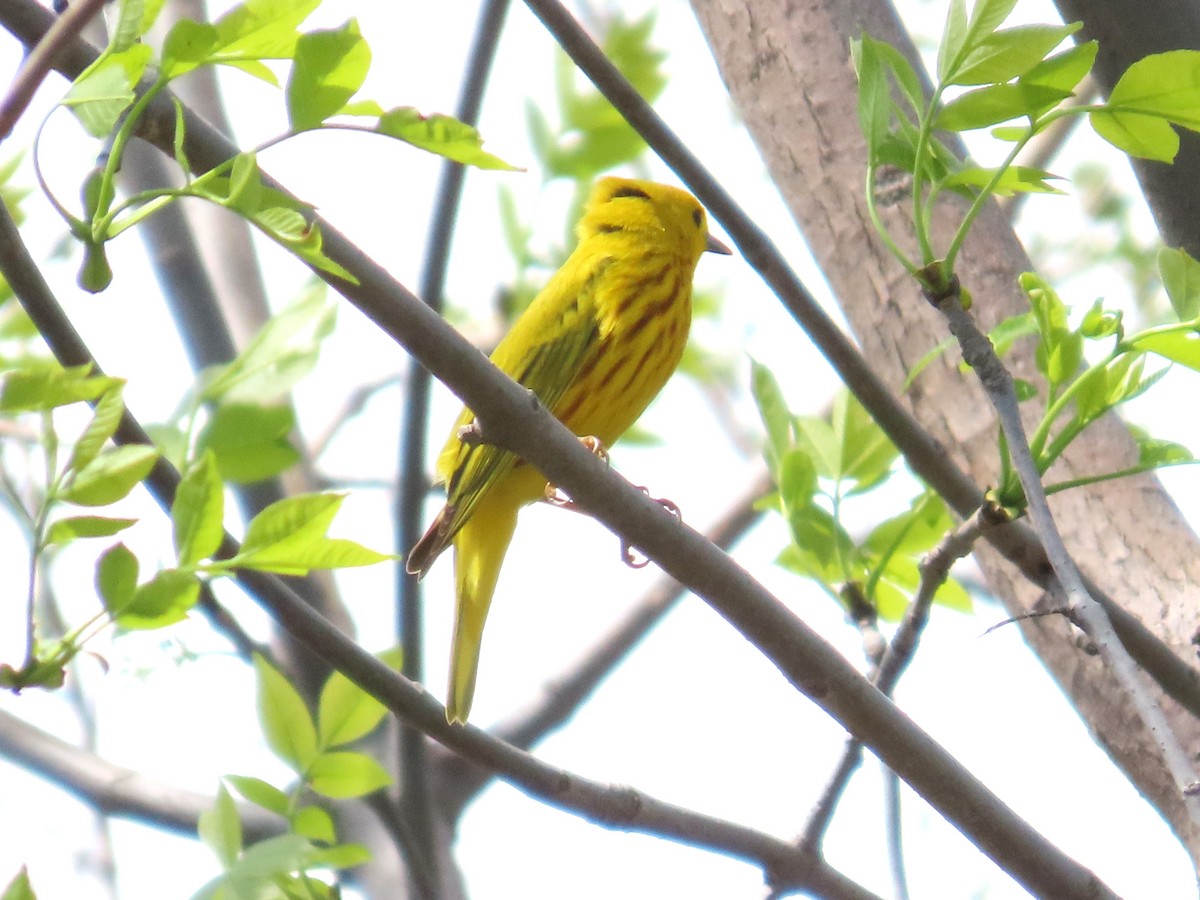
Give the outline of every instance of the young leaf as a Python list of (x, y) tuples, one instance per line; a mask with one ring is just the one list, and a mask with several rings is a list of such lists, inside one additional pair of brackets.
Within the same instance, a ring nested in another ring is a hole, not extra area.
[(320, 5), (321, 0), (245, 0), (224, 14), (214, 23), (218, 33), (219, 61), (232, 63), (239, 59), (291, 59), (298, 39), (297, 27)]
[(309, 787), (318, 794), (333, 799), (342, 799), (364, 796), (391, 784), (392, 779), (379, 763), (365, 754), (345, 751), (321, 753), (308, 768), (307, 779)]
[(865, 34), (861, 41), (853, 41), (851, 47), (858, 75), (858, 98), (857, 109), (861, 129), (866, 139), (870, 165), (877, 162), (877, 151), (887, 136), (891, 117), (892, 105), (888, 83), (883, 62), (876, 48), (881, 44)]
[(1138, 349), (1151, 352), (1196, 371), (1200, 371), (1200, 335), (1195, 332), (1169, 332), (1165, 333), (1155, 333), (1141, 337), (1135, 337), (1130, 340), (1131, 344)]
[(290, 825), (294, 832), (312, 841), (324, 844), (332, 844), (336, 842), (336, 831), (332, 817), (323, 809), (317, 806), (304, 806), (296, 811), (290, 818)]
[(493, 155), (482, 150), (483, 141), (476, 129), (450, 116), (435, 114), (424, 116), (411, 107), (397, 107), (380, 117), (376, 130), (380, 133), (403, 141), (419, 148), (454, 161), (484, 169), (519, 171), (516, 167)]
[(304, 575), (313, 569), (329, 569), (365, 566), (398, 558), (393, 555), (379, 553), (350, 540), (320, 537), (309, 541), (288, 541), (248, 553), (239, 554), (231, 564), (284, 575)]
[(1033, 25), (1020, 26), (995, 32), (982, 41), (965, 57), (950, 84), (967, 85), (1000, 84), (1027, 73), (1041, 63), (1049, 52), (1082, 26), (1081, 22), (1061, 26)]
[(363, 84), (371, 63), (371, 49), (362, 37), (356, 20), (351, 19), (338, 29), (315, 31), (302, 35), (296, 43), (294, 62), (286, 90), (287, 107), (291, 129), (296, 132), (315, 128), (340, 111)]
[(1180, 322), (1190, 322), (1200, 317), (1200, 264), (1184, 250), (1165, 247), (1158, 252), (1157, 263), (1162, 282), (1176, 316)]
[(305, 773), (318, 754), (316, 731), (309, 710), (298, 692), (283, 675), (259, 655), (255, 653), (254, 662), (258, 680), (257, 701), (260, 722), (266, 742), (273, 752), (299, 774)]
[(26, 867), (22, 866), (18, 872), (0, 894), (0, 900), (36, 900), (36, 896), (31, 885)]
[(180, 566), (189, 566), (211, 556), (216, 552), (223, 540), (224, 487), (211, 452), (206, 452), (186, 474), (177, 489), (171, 512), (175, 547)]
[(139, 568), (137, 558), (122, 544), (117, 544), (105, 551), (97, 562), (95, 581), (97, 590), (110, 616), (116, 617), (131, 601), (135, 593)]
[(818, 486), (817, 474), (812, 459), (804, 449), (792, 448), (785, 453), (778, 471), (778, 481), (780, 498), (785, 514), (790, 514), (791, 510), (803, 508), (811, 504)]
[(838, 477), (854, 482), (851, 493), (862, 492), (886, 478), (892, 463), (898, 455), (898, 451), (883, 431), (861, 404), (849, 391), (843, 391), (835, 398), (832, 417), (833, 430), (840, 444)]
[[(999, 180), (992, 184), (992, 192), (998, 196), (1010, 196), (1015, 193), (1065, 193), (1059, 189), (1047, 183), (1047, 179), (1060, 177), (1039, 169), (1013, 165), (1002, 170)], [(982, 189), (991, 183), (997, 169), (971, 166), (963, 169), (947, 177), (942, 183), (945, 188), (964, 186), (976, 189)]]
[(219, 784), (213, 807), (202, 812), (199, 818), (198, 829), (200, 839), (214, 852), (223, 870), (229, 870), (234, 866), (242, 849), (243, 843), (241, 824), (233, 799), (223, 784)]
[(181, 19), (172, 26), (163, 43), (161, 69), (162, 77), (166, 80), (177, 78), (208, 62), (219, 41), (218, 31), (213, 25), (185, 19)]
[(144, 630), (160, 628), (183, 620), (196, 602), (199, 595), (200, 583), (194, 575), (177, 569), (169, 569), (158, 572), (149, 582), (138, 586), (132, 601), (125, 606), (116, 617), (117, 624), (128, 630)]
[(103, 452), (76, 474), (68, 487), (61, 495), (61, 499), (80, 506), (103, 506), (113, 503), (129, 494), (149, 473), (159, 457), (156, 448), (144, 445), (126, 445)]
[(765, 366), (751, 358), (751, 390), (762, 421), (767, 432), (766, 458), (772, 473), (778, 477), (778, 469), (780, 462), (792, 443), (792, 417), (781, 389), (772, 372)]
[(1179, 150), (1179, 136), (1167, 121), (1157, 117), (1135, 113), (1104, 110), (1094, 110), (1088, 114), (1090, 123), (1097, 134), (1114, 146), (1133, 157), (1169, 163), (1173, 161)]
[[(321, 748), (330, 748), (349, 743), (363, 737), (372, 731), (387, 714), (387, 708), (340, 672), (334, 671), (324, 685), (320, 695), (318, 710), (318, 731)], [(402, 660), (399, 648), (377, 655), (379, 659), (391, 668), (398, 669)]]
[(944, 106), (936, 115), (935, 126), (939, 129), (954, 131), (967, 131), (986, 127), (1024, 116), (1032, 118), (1070, 96), (1069, 92), (1041, 86), (1014, 83), (988, 86), (964, 93)]
[(235, 483), (250, 483), (274, 476), (295, 464), (300, 456), (288, 438), (296, 421), (292, 407), (284, 405), (271, 406), (232, 404), (223, 404), (217, 407), (198, 442), (199, 448), (213, 452), (221, 477)]
[(115, 433), (125, 409), (122, 396), (123, 383), (122, 381), (105, 392), (96, 404), (91, 421), (76, 443), (67, 467), (67, 471), (77, 471), (87, 466), (98, 456), (105, 443)]
[(223, 776), (233, 787), (239, 793), (248, 801), (264, 809), (286, 817), (290, 804), (287, 794), (265, 781), (252, 777), (236, 775)]
[(112, 518), (93, 516), (80, 516), (60, 519), (52, 524), (47, 534), (46, 543), (51, 544), (67, 543), (78, 538), (105, 537), (114, 535), (132, 526), (138, 520), (130, 518)]
[(1131, 155), (1163, 161), (1172, 161), (1178, 149), (1178, 136), (1170, 125), (1178, 125), (1194, 131), (1200, 130), (1200, 51), (1178, 50), (1147, 56), (1131, 65), (1113, 88), (1104, 109), (1089, 114), (1093, 127), (1103, 138)]
[(137, 43), (118, 53), (104, 54), (76, 79), (62, 103), (71, 109), (85, 129), (92, 137), (103, 138), (112, 132), (119, 118), (134, 101), (134, 90), (152, 57), (152, 50), (149, 45)]
[(247, 528), (242, 544), (242, 555), (247, 555), (268, 547), (277, 548), (282, 544), (307, 545), (324, 536), (346, 495), (336, 493), (316, 493), (287, 498), (271, 504), (252, 519)]
[(1095, 40), (1080, 43), (1060, 53), (1050, 57), (1021, 76), (1020, 81), (1026, 84), (1034, 84), (1063, 91), (1072, 91), (1092, 69), (1099, 46)]
[(91, 365), (63, 368), (52, 360), (46, 363), (34, 363), (6, 375), (0, 393), (0, 412), (15, 412), (48, 410), (99, 397), (112, 388), (121, 384), (121, 380), (105, 376), (91, 376)]

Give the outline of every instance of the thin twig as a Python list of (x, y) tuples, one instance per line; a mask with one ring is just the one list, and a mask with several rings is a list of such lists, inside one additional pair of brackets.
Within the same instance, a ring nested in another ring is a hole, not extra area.
[(972, 367), (995, 409), (1026, 498), (1028, 513), (1065, 596), (1073, 621), (1087, 633), (1157, 744), (1182, 796), (1192, 822), (1200, 826), (1200, 794), (1192, 762), (1176, 736), (1156, 698), (1151, 693), (1143, 675), (1115, 632), (1105, 610), (1088, 592), (1058, 530), (1052, 514), (1024, 430), (1012, 377), (997, 355), (991, 343), (964, 308), (956, 289), (944, 297), (932, 298), (961, 347), (964, 360)]
[[(431, 374), (419, 361), (413, 358), (406, 387), (398, 466), (399, 493), (395, 507), (397, 554), (405, 555), (421, 536), (425, 503), (429, 490), (425, 459), (431, 389)], [(437, 830), (429, 785), (430, 771), (425, 734), (400, 720), (398, 769), (401, 783), (401, 799), (412, 832), (419, 837), (421, 849), (430, 861), (451, 859), (448, 850), (436, 847)], [(442, 166), (420, 282), (420, 294), (433, 311), (441, 311), (452, 238), (463, 189), (465, 166), (446, 160)], [(510, 2), (506, 0), (487, 0), (480, 9), (455, 116), (471, 126), (478, 122), (483, 97)], [(403, 653), (402, 673), (415, 683), (424, 680), (424, 631), (420, 582), (399, 565), (396, 570), (397, 616), (396, 626)]]
[[(459, 335), (330, 224), (317, 218), (327, 255), (354, 275), (356, 283), (346, 283), (324, 272), (322, 276), (384, 331), (422, 361), (483, 418), (494, 437), (594, 511), (597, 520), (652, 558), (715, 609), (774, 663), (791, 683), (868, 744), (940, 812), (1031, 892), (1058, 897), (1112, 897), (1112, 892), (1092, 874), (1027, 825), (944, 750), (892, 706), (831, 647), (735, 563), (587, 452), (566, 428), (529, 400), (528, 392), (503, 377)], [(246, 571), (241, 582), (295, 635), (391, 709), (444, 744), (500, 772), (509, 781), (559, 807), (606, 817), (602, 821), (660, 834), (760, 862), (777, 881), (799, 876), (788, 871), (802, 864), (805, 878), (813, 878), (809, 857), (777, 856), (779, 842), (747, 829), (571, 776), (500, 742), (489, 741), (476, 728), (447, 726), (443, 708), (418, 687), (380, 664), (301, 602), (277, 577)], [(185, 109), (187, 156), (202, 172), (233, 157), (237, 150)], [(165, 92), (148, 105), (139, 134), (171, 153), (175, 111)], [(28, 0), (15, 0), (0, 7), (0, 21), (27, 34), (37, 34), (44, 14)], [(151, 473), (150, 483), (163, 502), (178, 477), (164, 464)], [(24, 248), (10, 222), (0, 221), (0, 254)], [(69, 64), (89, 58), (83, 49), (67, 58)]]
[[(873, 371), (858, 350), (817, 303), (773, 243), (746, 212), (742, 210), (606, 58), (557, 0), (525, 0), (578, 66), (700, 200), (724, 228), (744, 257), (808, 334), (844, 382), (898, 448), (914, 474), (935, 489), (958, 515), (965, 519), (984, 503), (983, 493), (900, 403)], [(1200, 718), (1200, 673), (1182, 660), (1141, 622), (1105, 595), (1092, 581), (1084, 579), (1089, 594), (1103, 604), (1127, 649), (1170, 696)], [(1033, 583), (1048, 591), (1055, 590), (1054, 574), (1036, 533), (1018, 522), (1007, 527), (987, 530), (988, 541)]]
[(894, 900), (908, 900), (909, 894), (903, 851), (903, 834), (901, 814), (901, 781), (894, 771), (884, 766), (882, 774), (883, 778), (884, 813), (885, 831), (890, 871), (892, 879)]
[[(991, 506), (979, 511), (944, 537), (920, 563), (920, 579), (916, 593), (873, 675), (873, 683), (885, 696), (891, 696), (900, 677), (913, 659), (928, 619), (930, 609), (937, 591), (946, 580), (954, 563), (969, 554), (976, 541), (986, 532), (987, 526), (1000, 524)], [(852, 737), (847, 741), (841, 758), (825, 789), (815, 805), (798, 843), (814, 852), (818, 852), (846, 785), (862, 763), (863, 743)]]
[(58, 62), (56, 58), (61, 48), (74, 43), (88, 23), (103, 7), (105, 0), (80, 0), (69, 7), (46, 32), (28, 54), (8, 93), (0, 104), (0, 142), (7, 138), (25, 111), (42, 82)]
[[(613, 827), (625, 828), (680, 841), (755, 863), (776, 883), (810, 891), (817, 896), (863, 898), (874, 896), (811, 854), (765, 833), (668, 803), (634, 789), (592, 781), (550, 765), (471, 726), (452, 726), (446, 722), (444, 708), (422, 688), (376, 660), (314, 609), (279, 577), (251, 570), (237, 572), (239, 583), (291, 634), (406, 721), (546, 803)], [(0, 205), (0, 270), (58, 359), (66, 366), (96, 363), (42, 278), (6, 208)], [(602, 484), (582, 493), (601, 496), (618, 493), (650, 505), (651, 516), (665, 515), (657, 504), (611, 473), (558, 422), (547, 416), (544, 421), (553, 425), (547, 440), (551, 454), (577, 450), (585, 467), (602, 476)], [(1093, 875), (1075, 864), (1021, 823), (1022, 833), (1041, 842), (1041, 851), (1025, 846), (1021, 850), (1047, 866), (1045, 883), (1065, 886), (1096, 883)], [(163, 510), (169, 512), (181, 475), (161, 458), (144, 483)], [(499, 397), (506, 396), (517, 429), (527, 429), (531, 411), (525, 391), (498, 378)], [(430, 312), (436, 325), (430, 336), (433, 346), (448, 340), (460, 356), (470, 353), (470, 345)], [(117, 430), (116, 441), (126, 444), (151, 443), (140, 425), (127, 411)], [(227, 533), (217, 556), (228, 559), (239, 552), (238, 543)], [(400, 301), (411, 311), (429, 312), (420, 301), (406, 293)], [(563, 483), (581, 484), (557, 464), (545, 467), (550, 474), (568, 474)], [(370, 266), (359, 270), (372, 281), (386, 275)], [(542, 467), (549, 457), (537, 452), (529, 456)], [(992, 813), (1004, 818), (1005, 808), (996, 801)], [(682, 526), (674, 523), (669, 535), (683, 535)], [(1067, 888), (1063, 896), (1086, 896)], [(830, 647), (823, 652), (840, 659)], [(794, 652), (805, 657), (804, 647)], [(478, 404), (479, 410), (495, 406)]]

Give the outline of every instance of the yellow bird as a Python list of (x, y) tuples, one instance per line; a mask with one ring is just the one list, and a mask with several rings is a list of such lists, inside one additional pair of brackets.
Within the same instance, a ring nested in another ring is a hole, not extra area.
[[(676, 369), (685, 347), (691, 319), (692, 278), (700, 256), (705, 251), (729, 254), (730, 250), (708, 233), (705, 210), (691, 195), (680, 189), (646, 181), (609, 177), (595, 183), (577, 230), (578, 246), (495, 349), (491, 359), (499, 369), (530, 391), (577, 436), (593, 436), (609, 447), (635, 422)], [(547, 479), (523, 460), (492, 445), (463, 443), (460, 430), (475, 421), (471, 410), (463, 409), (436, 464), (438, 480), (447, 484), (447, 502), (409, 556), (406, 571), (422, 577), (451, 542), (454, 546), (457, 602), (446, 716), (450, 723), (465, 723), (471, 707), (484, 625), (502, 563), (522, 507), (545, 497)]]

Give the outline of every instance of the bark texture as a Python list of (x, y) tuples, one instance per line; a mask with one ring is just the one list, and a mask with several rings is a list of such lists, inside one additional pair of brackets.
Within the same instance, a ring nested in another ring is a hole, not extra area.
[[(865, 353), (881, 376), (898, 391), (908, 370), (948, 333), (943, 323), (874, 234), (863, 197), (866, 152), (856, 113), (856, 81), (849, 55), (849, 41), (867, 32), (916, 58), (908, 38), (889, 5), (869, 0), (692, 0), (727, 85), (772, 176), (822, 266)], [(1196, 538), (1154, 477), (1142, 476), (1057, 495), (1051, 502), (1060, 528), (1081, 569), (1185, 659), (1195, 662), (1196, 609), (1200, 607), (1200, 556)], [(1090, 655), (1080, 634), (1061, 617), (1043, 617), (1023, 624), (1025, 639), (1072, 700), (1096, 738), (1173, 827), (1194, 858), (1200, 857), (1200, 836), (1192, 826), (1156, 745), (1096, 656)], [(960, 376), (952, 359), (942, 359), (919, 377), (906, 397), (914, 413), (981, 486), (996, 483), (996, 426), (990, 406), (974, 379)], [(980, 216), (958, 264), (962, 280), (974, 295), (974, 312), (984, 329), (1028, 307), (1016, 277), (1033, 266), (996, 205)], [(1091, 426), (1050, 480), (1119, 469), (1136, 459), (1136, 450), (1121, 421), (1111, 416)], [(986, 549), (977, 555), (992, 588), (1015, 616), (1047, 601), (1008, 564)], [(1200, 724), (1165, 698), (1166, 709), (1185, 749), (1199, 746)], [(1027, 342), (1006, 358), (1017, 377), (1037, 381), (1031, 346)], [(939, 211), (943, 247), (961, 210), (948, 204)], [(904, 208), (883, 211), (894, 234), (906, 234)], [(1054, 753), (1057, 749), (1030, 746), (1020, 752)]]

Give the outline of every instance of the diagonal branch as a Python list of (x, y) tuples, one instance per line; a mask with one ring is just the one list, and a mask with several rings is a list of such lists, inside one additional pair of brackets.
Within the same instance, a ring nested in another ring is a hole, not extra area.
[[(356, 285), (322, 275), (352, 303), (444, 380), (477, 415), (494, 441), (531, 462), (618, 536), (638, 547), (709, 604), (769, 658), (787, 680), (858, 737), (988, 855), (1034, 893), (1067, 898), (1114, 896), (1092, 873), (1062, 853), (984, 787), (962, 765), (897, 710), (829, 645), (728, 557), (596, 459), (566, 429), (421, 302), (331, 226), (317, 218), (328, 256), (355, 276)], [(776, 881), (812, 877), (812, 867), (787, 844), (748, 829), (564, 773), (475, 729), (447, 726), (443, 709), (420, 688), (383, 666), (334, 629), (273, 576), (244, 571), (240, 579), (286, 628), (397, 713), (452, 749), (504, 773), (505, 779), (557, 806), (613, 824), (645, 830), (758, 861)], [(203, 171), (233, 156), (236, 149), (186, 111), (188, 158)], [(170, 152), (174, 127), (172, 100), (164, 93), (150, 107), (141, 134)], [(45, 285), (12, 283), (44, 334), (70, 323), (40, 304), (50, 298)], [(0, 255), (28, 257), (10, 220), (0, 223)], [(148, 480), (160, 503), (166, 502), (178, 475), (160, 464)], [(22, 18), (27, 22), (37, 14), (21, 3)], [(124, 429), (122, 439), (131, 441), (133, 428)]]

